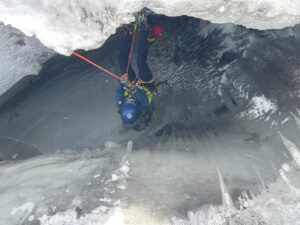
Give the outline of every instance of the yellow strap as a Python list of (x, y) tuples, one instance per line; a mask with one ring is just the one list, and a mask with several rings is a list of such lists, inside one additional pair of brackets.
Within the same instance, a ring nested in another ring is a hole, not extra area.
[(137, 84), (144, 84), (153, 83), (154, 81), (154, 79), (152, 79), (149, 81), (144, 81), (140, 79), (137, 81)]
[(150, 91), (147, 87), (139, 85), (138, 84), (138, 88), (139, 88), (145, 92), (147, 96), (147, 97), (150, 105), (152, 103), (153, 97), (154, 96), (152, 91)]
[[(142, 90), (146, 93), (149, 103), (150, 104), (152, 103), (153, 97), (154, 96), (152, 91), (150, 91), (147, 87), (139, 85), (136, 87)], [(124, 92), (124, 97), (127, 99), (134, 99), (134, 97), (132, 93), (130, 91), (126, 90)]]
[(134, 98), (131, 92), (127, 90), (125, 90), (124, 93), (124, 97), (128, 99), (134, 99)]

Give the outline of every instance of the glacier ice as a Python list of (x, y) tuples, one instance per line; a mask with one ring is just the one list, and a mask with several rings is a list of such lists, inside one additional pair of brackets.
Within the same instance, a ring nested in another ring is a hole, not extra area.
[[(203, 225), (210, 224), (221, 225), (226, 224), (237, 225), (242, 224), (253, 225), (257, 224), (274, 225), (295, 225), (299, 223), (300, 180), (297, 165), (292, 162), (282, 165), (290, 170), (280, 171), (282, 175), (277, 180), (261, 190), (259, 195), (251, 195), (247, 192), (242, 193), (239, 199), (239, 209), (233, 203), (227, 187), (228, 183), (221, 174), (227, 172), (216, 169), (214, 179), (219, 188), (223, 201), (220, 205), (212, 204), (204, 204), (198, 210), (189, 211), (187, 215), (183, 216), (168, 214), (158, 205), (153, 204), (153, 208), (149, 208), (149, 204), (130, 202), (127, 197), (122, 198), (126, 187), (118, 191), (119, 186), (124, 182), (128, 185), (129, 191), (139, 178), (138, 173), (125, 171), (117, 180), (110, 181), (110, 176), (117, 172), (123, 171), (124, 166), (130, 164), (130, 168), (134, 170), (154, 166), (154, 164), (135, 167), (137, 158), (145, 154), (132, 155), (127, 153), (125, 148), (114, 148), (103, 151), (96, 149), (88, 149), (80, 153), (68, 152), (40, 157), (16, 163), (0, 163), (1, 172), (0, 177), (3, 182), (0, 186), (1, 190), (0, 199), (1, 204), (0, 215), (1, 221), (8, 225), (24, 224), (35, 224), (39, 221), (40, 225), (56, 225), (60, 224), (85, 225), (94, 225), (98, 224), (109, 225), (141, 224), (174, 225)], [(92, 177), (100, 170), (102, 171), (100, 178), (107, 182), (100, 182)], [(171, 162), (179, 165), (185, 162), (181, 157)], [(163, 157), (159, 157), (157, 162), (163, 163)], [(156, 180), (150, 180), (153, 184), (155, 186)], [(166, 181), (171, 180), (170, 177), (165, 177)], [(141, 179), (140, 186), (146, 180)], [(178, 190), (177, 184), (172, 189)], [(186, 195), (187, 199), (194, 197)], [(164, 169), (157, 169), (164, 173)], [(125, 164), (121, 163), (126, 158)], [(158, 185), (157, 190), (162, 190)], [(98, 201), (97, 196), (102, 196)], [(90, 203), (93, 198), (94, 204)], [(113, 160), (116, 156), (117, 161)], [(112, 165), (111, 160), (115, 161)], [(170, 166), (161, 164), (161, 166)]]
[(0, 38), (1, 48), (0, 63), (1, 67), (0, 80), (0, 96), (26, 75), (35, 75), (39, 72), (42, 67), (42, 64), (46, 62), (54, 53), (52, 50), (48, 49), (44, 46), (35, 38), (26, 37), (23, 33), (16, 29), (8, 26), (4, 26), (0, 24)]
[[(168, 51), (160, 51), (154, 47), (149, 59), (154, 71), (163, 78), (169, 78), (171, 85), (163, 88), (159, 95), (157, 111), (160, 116), (146, 132), (139, 134), (122, 130), (111, 99), (113, 95), (113, 83), (110, 79), (103, 81), (98, 72), (72, 58), (56, 56), (47, 67), (50, 79), (31, 86), (35, 91), (22, 92), (22, 96), (0, 114), (1, 147), (7, 152), (7, 159), (15, 160), (0, 162), (0, 204), (0, 219), (7, 224), (68, 224), (126, 224), (126, 220), (138, 225), (145, 221), (150, 224), (276, 224), (293, 225), (299, 223), (299, 179), (297, 163), (299, 159), (298, 132), (293, 126), (299, 119), (299, 114), (292, 100), (285, 96), (294, 94), (290, 87), (297, 89), (297, 82), (289, 81), (298, 72), (297, 63), (297, 29), (287, 29), (280, 31), (261, 32), (248, 30), (231, 24), (221, 25), (181, 18), (189, 23), (187, 28), (177, 22)], [(130, 12), (144, 6), (141, 1), (132, 1), (121, 9), (115, 10), (116, 1), (93, 2), (89, 1), (66, 2), (59, 1), (49, 4), (45, 1), (34, 4), (30, 1), (24, 1), (15, 8), (16, 12), (41, 11), (28, 17), (36, 16), (40, 19), (36, 24), (40, 31), (32, 30), (24, 17), (14, 19), (17, 25), (22, 18), (29, 30), (23, 30), (26, 34), (35, 35), (48, 46), (64, 54), (69, 53), (74, 47), (90, 49), (100, 45), (125, 20), (131, 21)], [(188, 9), (190, 15), (204, 17), (213, 15), (217, 5), (219, 15), (230, 17), (227, 13), (228, 4), (239, 11), (236, 15), (245, 14), (244, 7), (253, 12), (243, 19), (239, 18), (242, 23), (250, 21), (251, 14), (256, 21), (253, 27), (280, 25), (297, 17), (296, 6), (286, 10), (281, 1), (263, 1), (212, 1), (208, 2), (148, 1), (147, 6), (170, 16), (176, 5), (176, 14)], [(116, 42), (108, 40), (102, 50), (84, 53), (115, 70)], [(92, 21), (92, 15), (97, 20), (97, 10), (90, 13), (87, 8), (94, 9), (95, 5), (105, 8), (103, 19), (109, 14), (103, 29), (104, 34), (99, 31), (102, 21)], [(77, 22), (67, 34), (63, 32), (56, 39), (52, 36), (65, 29), (69, 19), (64, 16), (71, 9)], [(47, 154), (22, 161), (22, 153), (32, 148), (37, 148)], [(2, 9), (8, 10), (0, 15), (9, 20), (8, 11), (16, 1), (0, 3)], [(49, 31), (39, 27), (42, 23), (51, 24), (54, 16), (57, 23)], [(278, 81), (276, 72), (279, 68), (286, 86), (274, 83)], [(233, 121), (229, 115), (239, 115), (243, 112), (250, 116)], [(226, 61), (226, 55), (230, 59), (235, 50), (241, 58), (236, 61)], [(51, 17), (52, 21), (42, 20), (40, 16), (45, 13)], [(266, 58), (274, 63), (270, 65), (258, 63)], [(254, 68), (242, 67), (245, 61)], [(290, 13), (285, 21), (281, 17), (286, 13)], [(271, 88), (264, 90), (266, 80)], [(71, 146), (72, 150), (58, 150)], [(64, 41), (64, 37), (71, 38), (68, 43)], [(92, 35), (86, 37), (85, 29)], [(275, 70), (264, 70), (273, 66)], [(205, 13), (198, 8), (205, 7)], [(116, 18), (124, 12), (124, 17)], [(299, 3), (290, 1), (295, 6)], [(59, 7), (59, 14), (54, 14)], [(50, 9), (46, 12), (39, 9)]]
[(42, 0), (38, 2), (31, 0), (16, 0), (10, 1), (0, 0), (0, 20), (6, 24), (10, 24), (30, 36), (34, 35), (46, 46), (62, 54), (70, 54), (72, 50), (79, 49), (94, 49), (100, 47), (111, 34), (115, 33), (116, 28), (123, 23), (127, 23), (133, 20), (132, 13), (139, 11), (144, 7), (148, 7), (156, 12), (170, 16), (187, 15), (204, 19), (219, 23), (232, 23), (244, 25), (250, 28), (267, 29), (276, 29), (296, 25), (300, 20), (300, 3), (296, 0), (232, 0), (228, 1), (222, 0), (203, 0), (199, 1), (189, 0), (153, 0), (149, 1), (143, 0), (106, 0), (98, 1), (88, 0), (74, 1), (70, 0), (66, 1), (58, 1)]

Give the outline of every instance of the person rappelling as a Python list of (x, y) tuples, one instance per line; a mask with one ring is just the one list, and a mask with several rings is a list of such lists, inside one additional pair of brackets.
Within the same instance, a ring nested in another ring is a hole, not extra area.
[[(75, 51), (72, 52), (73, 55), (81, 59), (114, 78), (118, 80), (116, 87), (115, 101), (123, 124), (138, 131), (147, 127), (153, 115), (153, 96), (157, 89), (152, 73), (147, 62), (149, 46), (157, 42), (164, 46), (168, 43), (163, 39), (164, 29), (162, 25), (153, 23), (150, 15), (138, 14), (136, 17), (136, 21), (132, 24), (122, 26), (123, 34), (121, 48), (119, 54), (119, 67), (121, 72), (120, 76), (106, 69)], [(138, 74), (136, 74), (132, 67), (131, 60), (135, 44), (137, 41), (137, 60)]]
[[(159, 42), (164, 45), (167, 43), (163, 40), (164, 29), (162, 25), (153, 23), (149, 14), (147, 17), (143, 16), (139, 16), (134, 24), (126, 25), (123, 26), (123, 34), (121, 48), (119, 54), (119, 64), (122, 81), (117, 82), (115, 99), (121, 119), (124, 125), (139, 131), (145, 128), (151, 120), (153, 113), (153, 96), (156, 91), (156, 87), (152, 73), (147, 62), (148, 52), (149, 46), (157, 42)], [(138, 71), (138, 76), (134, 71), (131, 64), (131, 59), (135, 42), (137, 42), (137, 59), (136, 59)]]

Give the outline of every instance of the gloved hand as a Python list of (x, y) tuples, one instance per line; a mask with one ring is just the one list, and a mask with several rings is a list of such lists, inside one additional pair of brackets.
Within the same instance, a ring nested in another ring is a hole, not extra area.
[(128, 74), (126, 73), (124, 73), (121, 77), (122, 80), (121, 81), (122, 84), (126, 84), (124, 83), (128, 82)]
[(135, 89), (136, 82), (134, 81), (129, 81), (128, 76), (128, 74), (126, 73), (121, 76), (122, 80), (121, 82), (124, 86), (126, 88), (131, 91), (134, 91)]
[(132, 82), (129, 81), (125, 84), (128, 89), (132, 92), (136, 91), (135, 90), (135, 88), (136, 86), (134, 82)]

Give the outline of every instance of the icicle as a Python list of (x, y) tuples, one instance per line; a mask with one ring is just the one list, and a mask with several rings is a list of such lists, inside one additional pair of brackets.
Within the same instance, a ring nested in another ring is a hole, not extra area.
[(128, 141), (127, 146), (126, 152), (127, 154), (131, 154), (132, 152), (133, 145), (133, 141)]
[(130, 155), (132, 152), (133, 145), (133, 141), (128, 141), (125, 155), (123, 157), (120, 164), (121, 168), (123, 166), (128, 166), (130, 165), (128, 159)]
[(300, 168), (300, 152), (298, 148), (293, 142), (289, 140), (285, 137), (279, 132), (280, 135), (283, 142), (287, 149), (290, 153), (293, 158)]
[(262, 178), (261, 174), (258, 169), (255, 165), (252, 165), (252, 167), (254, 171), (258, 177), (261, 185), (263, 189), (263, 190), (267, 190), (267, 187), (265, 183), (263, 178)]
[[(294, 118), (296, 122), (296, 125), (297, 123), (299, 130), (300, 128), (300, 118), (297, 116), (292, 112), (289, 113), (294, 117)], [(297, 109), (298, 113), (299, 113), (299, 112)]]
[(249, 205), (248, 202), (250, 200), (247, 193), (244, 191), (243, 191), (239, 197), (238, 200), (239, 198), (239, 202), (240, 210), (241, 210), (245, 208), (248, 208)]
[(287, 172), (289, 172), (290, 168), (290, 166), (286, 163), (285, 162), (282, 166), (282, 169)]
[(295, 192), (298, 193), (299, 191), (300, 190), (296, 190), (298, 189), (292, 184), (291, 183), (286, 175), (285, 171), (282, 169), (280, 169), (279, 172), (281, 176), (281, 177), (288, 187), (290, 188), (291, 192)]
[(290, 120), (289, 116), (288, 118), (287, 116), (281, 123), (282, 125), (286, 123), (286, 122)]
[(278, 169), (277, 169), (272, 161), (270, 161), (270, 164), (276, 177), (280, 174), (278, 174)]
[(234, 207), (232, 199), (226, 186), (225, 185), (223, 178), (219, 170), (220, 169), (217, 169), (218, 173), (220, 186), (222, 195), (222, 201), (224, 209), (224, 212), (225, 216), (230, 216), (231, 213), (234, 209)]

